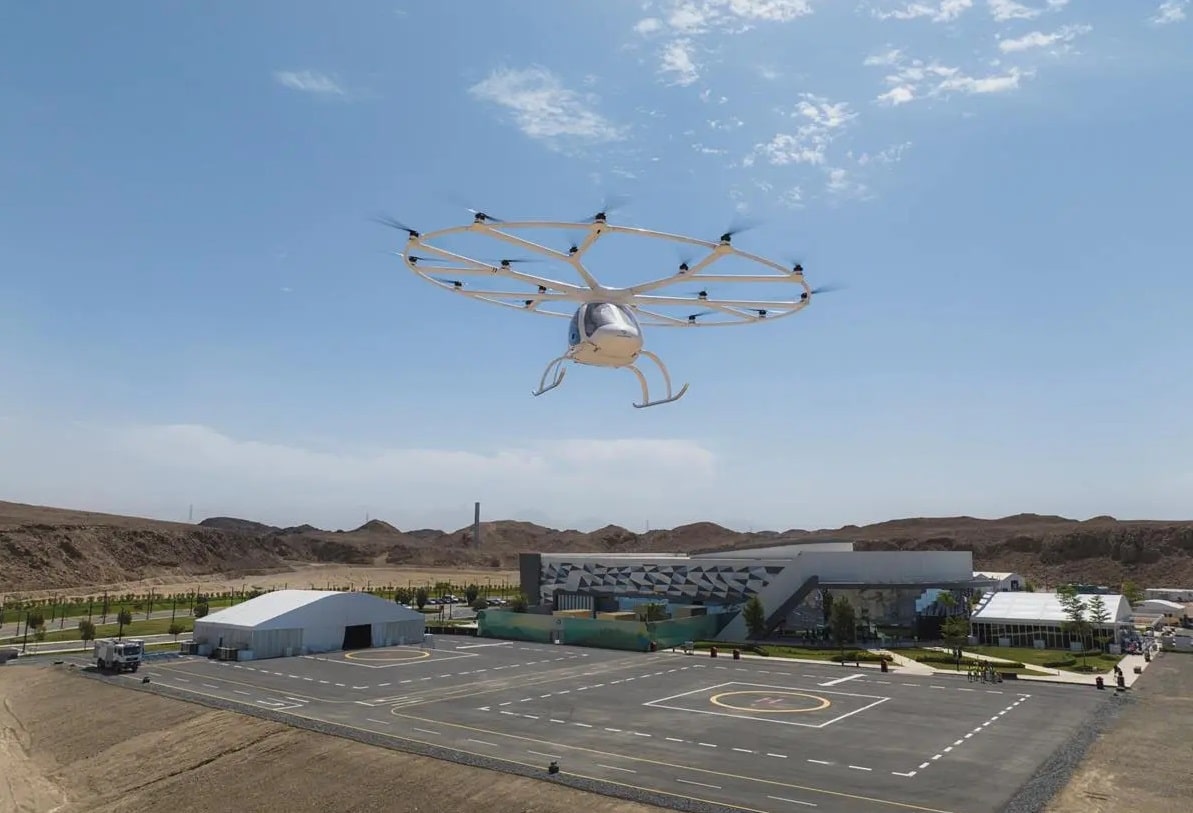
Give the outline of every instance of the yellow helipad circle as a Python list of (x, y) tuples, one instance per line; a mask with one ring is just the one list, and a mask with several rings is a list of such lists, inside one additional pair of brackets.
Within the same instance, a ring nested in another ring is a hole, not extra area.
[[(786, 713), (802, 713), (820, 711), (826, 709), (831, 705), (831, 701), (823, 697), (808, 693), (789, 690), (737, 690), (717, 694), (710, 697), (710, 702), (724, 708), (755, 713), (777, 714)], [(784, 697), (800, 697), (815, 701), (817, 705), (799, 708), (781, 707), (777, 705), (769, 708), (756, 705), (744, 706), (722, 701), (724, 698), (747, 695), (763, 696), (759, 699), (771, 698), (780, 699)]]
[(389, 651), (364, 650), (344, 652), (345, 659), (374, 662), (394, 662), (413, 661), (430, 657), (430, 652), (425, 650), (397, 650)]

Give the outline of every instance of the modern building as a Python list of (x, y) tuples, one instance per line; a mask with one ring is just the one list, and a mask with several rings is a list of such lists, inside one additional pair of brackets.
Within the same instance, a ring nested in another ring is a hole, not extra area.
[[(1058, 593), (1050, 592), (1008, 592), (989, 592), (976, 607), (970, 618), (971, 632), (979, 644), (1007, 647), (1054, 648), (1071, 649), (1070, 634), (1064, 629), (1068, 619)], [(1092, 626), (1112, 643), (1121, 643), (1125, 635), (1133, 630), (1131, 606), (1124, 596), (1116, 594), (1078, 594), (1089, 609), (1092, 602), (1101, 601), (1107, 610), (1107, 622)], [(1086, 610), (1085, 619), (1091, 620), (1092, 611)]]
[(243, 660), (293, 656), (314, 653), (421, 642), (425, 629), (425, 621), (422, 613), (368, 593), (307, 590), (280, 590), (267, 593), (196, 620), (193, 639), (200, 648), (226, 647), (239, 650), (238, 658)]
[(1163, 624), (1171, 626), (1182, 626), (1188, 621), (1188, 611), (1185, 603), (1159, 599), (1146, 599), (1135, 604), (1132, 608), (1135, 614), (1149, 616), (1156, 616), (1160, 618)]
[(860, 622), (913, 629), (919, 616), (930, 613), (936, 595), (942, 591), (974, 592), (985, 583), (975, 579), (970, 551), (855, 551), (852, 542), (821, 541), (804, 543), (792, 542), (766, 547), (681, 553), (636, 554), (604, 553), (521, 554), (520, 571), (522, 591), (539, 612), (587, 610), (595, 614), (630, 611), (645, 603), (664, 603), (668, 617), (730, 613), (717, 637), (722, 640), (745, 640), (747, 631), (740, 610), (748, 599), (757, 595), (764, 607), (767, 631), (810, 629), (823, 624), (822, 591), (849, 599)]
[(1026, 580), (1022, 575), (1012, 572), (990, 571), (974, 571), (974, 579), (986, 581), (990, 583), (984, 589), (999, 592), (1016, 592), (1026, 589)]
[(1185, 603), (1189, 602), (1193, 602), (1193, 588), (1146, 588), (1144, 594), (1146, 599), (1159, 599)]

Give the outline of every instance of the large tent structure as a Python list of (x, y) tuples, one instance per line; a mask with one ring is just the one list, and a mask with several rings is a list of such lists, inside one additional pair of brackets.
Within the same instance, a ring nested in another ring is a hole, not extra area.
[[(1007, 647), (1070, 648), (1072, 635), (1067, 629), (1068, 616), (1058, 594), (1043, 592), (995, 592), (988, 595), (970, 617), (972, 633), (980, 643)], [(1084, 617), (1097, 631), (1106, 635), (1114, 642), (1119, 640), (1124, 629), (1130, 629), (1131, 607), (1126, 598), (1119, 594), (1079, 594), (1086, 607)], [(1107, 612), (1104, 624), (1092, 623), (1094, 602), (1100, 602)]]
[(196, 621), (193, 640), (201, 646), (240, 649), (239, 657), (256, 659), (282, 657), (340, 650), (416, 643), (422, 640), (425, 629), (424, 614), (368, 593), (306, 590), (277, 590), (213, 613)]

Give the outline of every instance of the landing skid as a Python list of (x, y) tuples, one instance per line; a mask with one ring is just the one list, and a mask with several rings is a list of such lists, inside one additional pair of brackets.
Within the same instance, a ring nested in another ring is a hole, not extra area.
[[(642, 392), (642, 403), (632, 403), (635, 408), (645, 408), (674, 402), (685, 396), (689, 385), (685, 383), (677, 393), (672, 394), (672, 385), (668, 370), (655, 353), (644, 350), (639, 353), (654, 362), (661, 372), (666, 387), (667, 397), (651, 401), (649, 387), (646, 378), (636, 365), (630, 364), (625, 367), (638, 378)], [(540, 396), (561, 385), (566, 374), (565, 362), (573, 359), (566, 354), (552, 360), (547, 366), (541, 378), (538, 389), (532, 392), (533, 397)], [(547, 383), (550, 378), (551, 384)]]

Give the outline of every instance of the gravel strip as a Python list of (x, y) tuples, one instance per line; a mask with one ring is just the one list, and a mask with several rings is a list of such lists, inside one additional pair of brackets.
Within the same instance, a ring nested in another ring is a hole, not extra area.
[[(1052, 799), (1066, 787), (1087, 752), (1097, 739), (1110, 728), (1135, 700), (1130, 690), (1119, 692), (1114, 689), (1112, 684), (1108, 684), (1107, 693), (1111, 695), (1087, 720), (1086, 724), (1078, 730), (1042, 764), (1033, 776), (1018, 789), (1003, 809), (1004, 813), (1037, 813), (1045, 808)], [(1085, 691), (1098, 691), (1089, 686)], [(1075, 691), (1083, 690), (1074, 686)]]
[(352, 740), (362, 743), (455, 763), (561, 784), (576, 789), (623, 800), (691, 813), (740, 813), (740, 808), (718, 805), (616, 784), (568, 775), (562, 765), (560, 773), (552, 776), (547, 773), (545, 764), (541, 771), (520, 765), (402, 739), (398, 736), (372, 732), (240, 704), (211, 697), (191, 694), (185, 691), (153, 682), (133, 684), (97, 673), (90, 668), (78, 668), (75, 672), (87, 678), (215, 709), (251, 716), (291, 727)]

